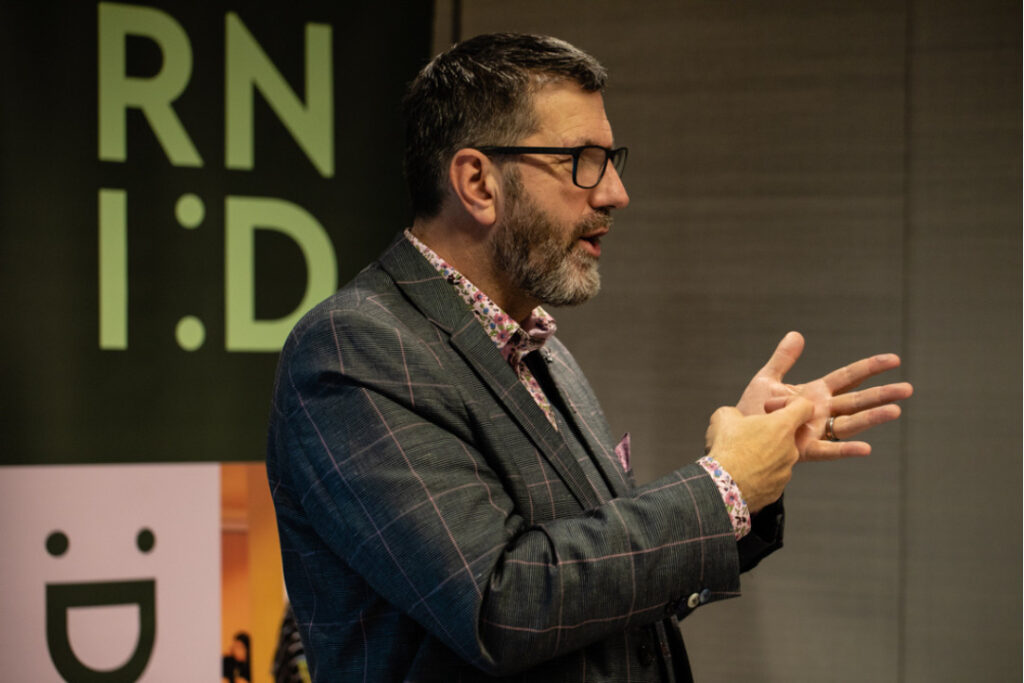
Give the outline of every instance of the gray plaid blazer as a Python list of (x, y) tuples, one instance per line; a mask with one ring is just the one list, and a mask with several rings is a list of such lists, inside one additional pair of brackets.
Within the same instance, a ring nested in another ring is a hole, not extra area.
[[(553, 385), (595, 467), (582, 467), (456, 293), (406, 239), (399, 237), (379, 260), (304, 317), (287, 340), (278, 369), (269, 435), (268, 475), (277, 513), (287, 587), (315, 681), (580, 681), (688, 681), (691, 675), (676, 621), (705, 603), (739, 594), (739, 573), (781, 545), (781, 505), (758, 516), (754, 532), (737, 544), (716, 487), (704, 470), (694, 463), (639, 489), (620, 463), (598, 402), (569, 352), (554, 338), (545, 345)], [(602, 475), (601, 487), (588, 478), (588, 472)]]

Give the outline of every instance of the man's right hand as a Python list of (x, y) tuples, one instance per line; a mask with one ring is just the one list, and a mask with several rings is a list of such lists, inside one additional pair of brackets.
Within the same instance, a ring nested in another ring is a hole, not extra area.
[(792, 469), (798, 460), (797, 437), (814, 412), (814, 403), (798, 396), (785, 407), (770, 414), (745, 416), (735, 407), (720, 407), (712, 416), (706, 435), (707, 452), (727, 471), (739, 488), (752, 515), (780, 498), (792, 475)]

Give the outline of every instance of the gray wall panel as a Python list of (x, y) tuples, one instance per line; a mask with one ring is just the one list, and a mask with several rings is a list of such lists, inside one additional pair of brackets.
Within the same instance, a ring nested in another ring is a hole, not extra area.
[[(461, 3), (462, 37), (495, 30), (550, 32), (593, 52), (611, 71), (606, 106), (619, 142), (632, 148), (626, 182), (633, 204), (619, 215), (602, 260), (604, 292), (583, 308), (558, 310), (559, 332), (589, 374), (615, 430), (632, 432), (638, 479), (648, 480), (700, 455), (707, 418), (716, 406), (731, 402), (787, 329), (804, 331), (809, 346), (792, 379), (805, 380), (864, 354), (892, 350), (903, 353), (919, 391), (903, 424), (882, 427), (872, 439), (876, 455), (865, 460), (800, 467), (788, 491), (787, 547), (744, 579), (744, 596), (699, 613), (683, 624), (697, 680), (817, 681), (980, 680), (972, 672), (992, 672), (994, 681), (1019, 679), (1020, 613), (1020, 111), (1020, 43), (1019, 12), (1011, 3), (938, 11), (901, 3), (741, 2), (487, 1)], [(990, 502), (982, 469), (964, 470), (964, 454), (991, 457), (1010, 470)], [(994, 563), (996, 589), (977, 585)], [(1007, 520), (994, 534), (993, 516)]]
[[(1021, 97), (1020, 4), (1008, 2), (975, 4), (916, 2), (912, 11), (910, 101), (907, 356), (918, 390), (907, 424), (906, 681), (1021, 680), (1021, 445)], [(972, 596), (963, 602), (952, 597), (966, 588)]]

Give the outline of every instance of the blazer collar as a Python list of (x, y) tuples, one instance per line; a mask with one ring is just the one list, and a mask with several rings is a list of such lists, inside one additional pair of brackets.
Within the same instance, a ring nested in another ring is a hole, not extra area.
[(600, 503), (599, 499), (560, 433), (554, 428), (478, 322), (474, 314), (453, 288), (401, 233), (379, 259), (381, 266), (392, 278), (396, 285), (422, 314), (450, 336), (450, 343), (460, 353), (550, 464), (559, 474), (582, 507), (588, 509)]
[(397, 286), (428, 319), (450, 335), (462, 326), (464, 317), (468, 314), (472, 317), (472, 312), (459, 297), (452, 287), (408, 240), (400, 233), (380, 257), (379, 262), (384, 270), (391, 276)]

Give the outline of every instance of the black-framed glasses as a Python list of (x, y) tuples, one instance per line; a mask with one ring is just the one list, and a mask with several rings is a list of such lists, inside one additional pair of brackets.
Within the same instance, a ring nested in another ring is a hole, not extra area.
[(474, 147), (479, 151), (488, 155), (549, 154), (571, 155), (573, 160), (572, 179), (574, 184), (583, 189), (590, 189), (597, 186), (603, 177), (609, 160), (620, 177), (624, 173), (628, 152), (626, 146), (614, 149), (593, 145), (584, 145), (575, 147), (506, 146), (484, 146)]

